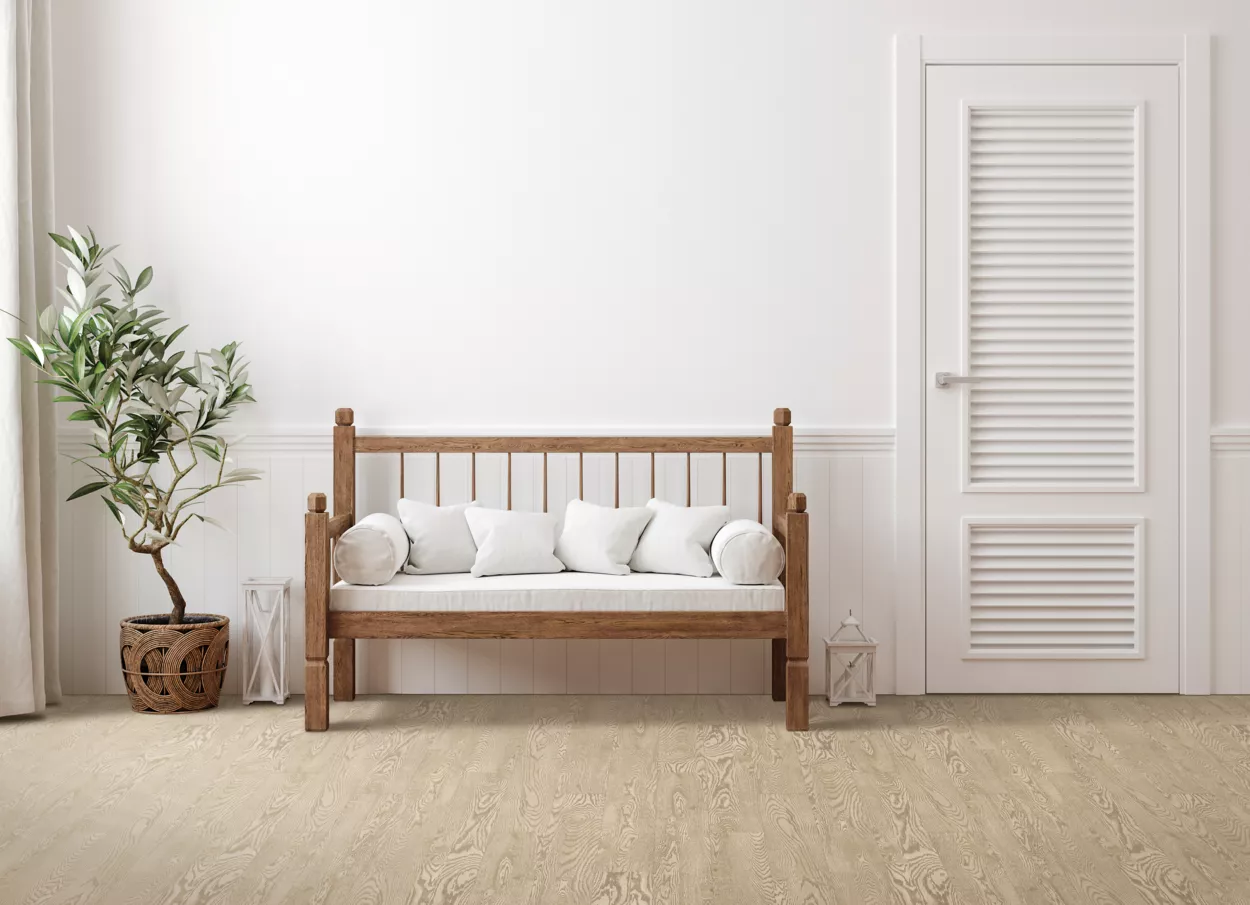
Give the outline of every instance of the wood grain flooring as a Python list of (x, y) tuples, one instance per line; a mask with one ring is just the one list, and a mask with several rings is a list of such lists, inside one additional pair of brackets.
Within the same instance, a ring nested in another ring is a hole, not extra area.
[(0, 903), (214, 903), (822, 903), (1011, 903), (1217, 905), (1250, 903), (1250, 697), (884, 697), (877, 708), (812, 706), (812, 733), (785, 733), (782, 707), (761, 696), (381, 696), (335, 704), (329, 733), (304, 733), (300, 700), (280, 708), (228, 699), (217, 712), (169, 717), (133, 715), (122, 697), (75, 697), (41, 717), (0, 719)]

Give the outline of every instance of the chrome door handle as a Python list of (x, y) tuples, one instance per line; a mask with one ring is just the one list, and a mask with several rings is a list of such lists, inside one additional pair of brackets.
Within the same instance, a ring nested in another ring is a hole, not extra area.
[(936, 388), (947, 388), (954, 384), (969, 384), (982, 382), (982, 378), (969, 376), (957, 375), (951, 372), (936, 372), (934, 376), (934, 384)]

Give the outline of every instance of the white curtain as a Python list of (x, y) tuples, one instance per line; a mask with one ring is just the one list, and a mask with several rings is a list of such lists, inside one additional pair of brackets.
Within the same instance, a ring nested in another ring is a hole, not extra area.
[[(51, 387), (34, 384), (38, 372), (8, 342), (0, 352), (0, 716), (36, 712), (60, 699), (57, 628), (56, 443)], [(0, 0), (0, 310), (0, 335), (34, 334), (38, 311), (52, 301), (55, 276), (52, 244), (46, 235), (53, 227), (50, 0)]]

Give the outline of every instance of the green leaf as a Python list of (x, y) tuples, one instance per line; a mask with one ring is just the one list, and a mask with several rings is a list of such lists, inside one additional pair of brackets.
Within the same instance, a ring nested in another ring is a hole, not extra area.
[(92, 316), (94, 312), (91, 308), (84, 308), (77, 316), (74, 320), (70, 328), (69, 335), (71, 341), (78, 338), (86, 321)]
[(80, 343), (74, 352), (73, 365), (73, 371), (76, 379), (80, 381), (84, 379), (86, 372), (85, 362), (87, 348), (86, 343)]
[(58, 311), (54, 305), (48, 304), (40, 314), (38, 320), (39, 325), (42, 336), (46, 338), (52, 335), (58, 315)]
[(125, 520), (117, 506), (112, 500), (106, 497), (101, 497), (121, 526), (125, 527)]
[(193, 441), (193, 445), (203, 451), (213, 459), (213, 461), (219, 462), (221, 461), (220, 452), (215, 446), (199, 441)]
[(74, 244), (80, 252), (83, 258), (89, 260), (90, 258), (90, 250), (91, 246), (82, 235), (77, 232), (71, 225), (67, 227)]
[(148, 265), (140, 274), (134, 286), (134, 293), (137, 293), (148, 286), (151, 282), (153, 277), (153, 268)]
[(53, 233), (48, 233), (49, 237), (60, 247), (68, 251), (77, 255), (77, 251), (73, 242), (69, 239), (63, 236)]
[(33, 344), (27, 340), (12, 337), (8, 337), (10, 343), (11, 343), (37, 366), (42, 368), (44, 364), (44, 356), (42, 350), (37, 344)]
[(115, 378), (108, 386), (105, 392), (102, 403), (102, 408), (107, 411), (115, 404), (120, 392), (120, 378)]
[(109, 482), (103, 481), (89, 483), (80, 487), (76, 490), (67, 498), (67, 502), (98, 491), (109, 486)]
[(117, 271), (115, 277), (118, 283), (127, 295), (133, 295), (132, 283), (129, 275), (125, 268), (120, 261), (115, 260), (114, 265)]
[(69, 248), (62, 247), (62, 251), (64, 256), (68, 262), (66, 266), (81, 274), (83, 271), (84, 265), (78, 256), (76, 248), (71, 243)]
[(85, 305), (87, 300), (87, 288), (83, 277), (77, 272), (73, 270), (67, 270), (67, 287), (71, 296), (78, 306)]
[(68, 421), (84, 421), (97, 422), (97, 418), (95, 414), (88, 410), (84, 409), (80, 409), (72, 413), (68, 417)]
[(127, 485), (118, 484), (109, 489), (115, 500), (125, 505), (138, 515), (142, 515), (142, 507), (135, 494), (135, 489)]

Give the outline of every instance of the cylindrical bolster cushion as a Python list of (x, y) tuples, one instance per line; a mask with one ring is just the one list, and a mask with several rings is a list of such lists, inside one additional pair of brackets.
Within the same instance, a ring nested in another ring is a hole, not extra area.
[(742, 585), (767, 584), (778, 578), (784, 566), (785, 556), (782, 546), (763, 524), (747, 519), (740, 519), (727, 523), (716, 535), (711, 546), (711, 557), (718, 572), (731, 583)]
[(347, 583), (357, 585), (380, 585), (389, 582), (404, 565), (409, 554), (409, 539), (399, 519), (389, 514), (377, 513), (365, 517), (341, 535), (334, 547), (333, 564), (340, 578)]

